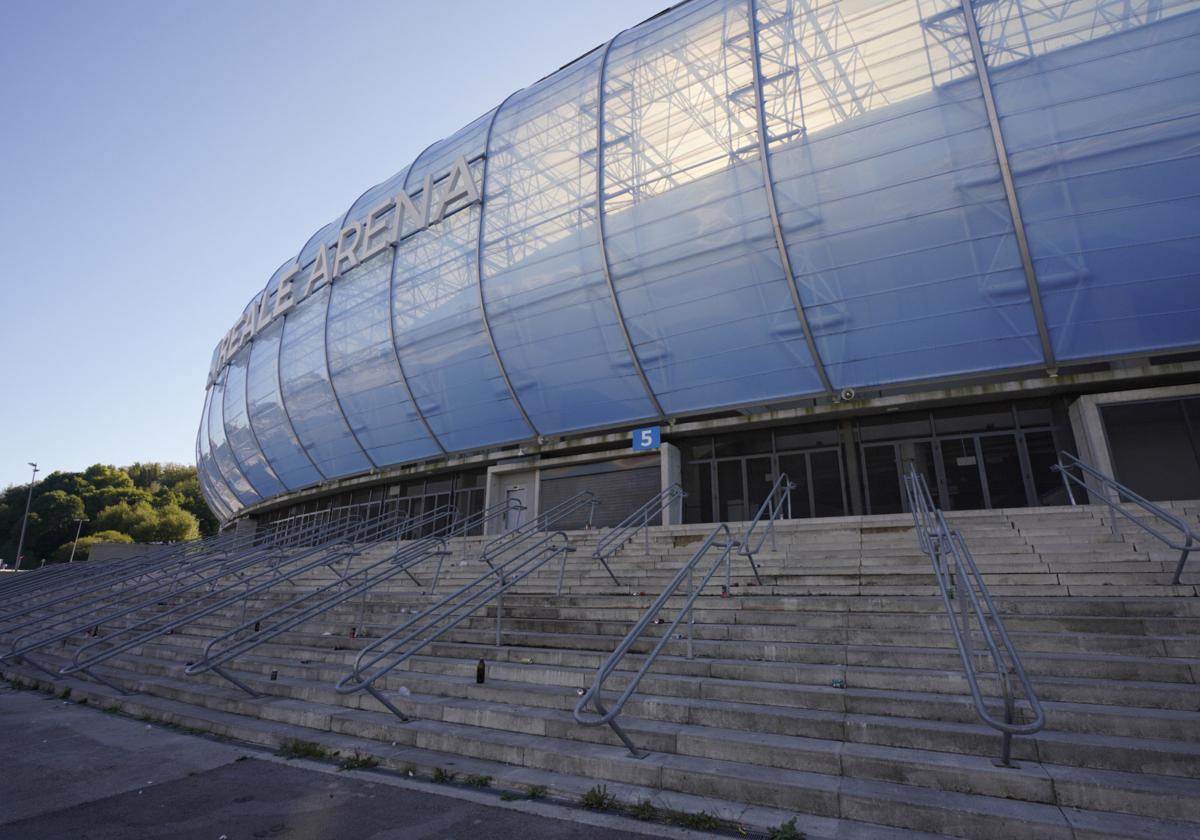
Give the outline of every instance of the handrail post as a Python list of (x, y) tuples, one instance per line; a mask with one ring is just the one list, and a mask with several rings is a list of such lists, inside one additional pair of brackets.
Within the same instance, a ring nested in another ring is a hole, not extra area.
[(1185, 541), (1185, 546), (1181, 553), (1172, 581), (1172, 585), (1180, 585), (1181, 581), (1181, 575), (1188, 558), (1193, 548), (1193, 538), (1190, 531)]
[[(688, 624), (687, 659), (693, 659), (693, 651), (694, 619), (695, 615), (693, 607), (688, 606)], [(690, 599), (694, 591), (694, 566), (689, 566), (688, 575), (688, 594)]]
[(568, 555), (568, 552), (562, 552), (562, 561), (561, 561), (556, 590), (556, 597), (561, 596), (564, 576), (565, 574), (565, 567)]
[(1072, 506), (1077, 506), (1077, 504), (1071, 483), (1066, 472), (1066, 469), (1063, 464), (1060, 456), (1057, 463), (1057, 469), (1063, 482), (1067, 495), (1069, 501)]
[(496, 617), (495, 640), (495, 647), (500, 648), (502, 645), (502, 625), (503, 603), (503, 588), (496, 597), (496, 606), (497, 612)]

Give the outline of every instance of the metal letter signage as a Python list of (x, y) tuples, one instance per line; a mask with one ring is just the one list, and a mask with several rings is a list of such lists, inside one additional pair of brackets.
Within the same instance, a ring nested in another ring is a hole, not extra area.
[(453, 212), (483, 201), (466, 157), (460, 155), (446, 172), (437, 177), (427, 174), (420, 187), (411, 194), (402, 191), (371, 209), (363, 220), (349, 222), (329, 247), (320, 247), (311, 265), (294, 265), (288, 269), (271, 296), (257, 295), (219, 345), (208, 378), (208, 386), (212, 385), (233, 355), (276, 319), (284, 315), (318, 289), (372, 257), (398, 245), (406, 239), (441, 222)]
[(632, 434), (632, 447), (634, 451), (644, 451), (658, 449), (661, 443), (661, 430), (659, 426), (653, 426), (634, 430)]

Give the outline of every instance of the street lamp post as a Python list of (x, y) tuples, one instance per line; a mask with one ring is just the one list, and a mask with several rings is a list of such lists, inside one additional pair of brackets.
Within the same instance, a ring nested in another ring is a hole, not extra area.
[(19, 572), (22, 559), (23, 544), (25, 538), (27, 522), (30, 508), (36, 475), (38, 471), (36, 462), (27, 462), (33, 469), (29, 491), (18, 544), (17, 553), (14, 570)]
[(86, 518), (80, 518), (76, 520), (77, 522), (77, 531), (73, 543), (69, 560), (69, 564), (72, 563), (83, 522), (88, 521)]

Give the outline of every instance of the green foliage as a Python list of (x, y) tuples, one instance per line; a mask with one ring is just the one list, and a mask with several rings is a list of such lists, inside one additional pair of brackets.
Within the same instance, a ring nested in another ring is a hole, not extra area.
[(672, 810), (667, 810), (665, 815), (670, 823), (689, 829), (710, 831), (723, 829), (728, 830), (736, 829), (736, 823), (715, 816), (703, 811), (696, 813)]
[(629, 808), (629, 813), (636, 819), (644, 821), (655, 821), (658, 817), (658, 811), (649, 800), (642, 800)]
[(468, 775), (463, 780), (466, 785), (471, 787), (480, 788), (490, 787), (493, 777), (484, 775)]
[[(86, 560), (89, 555), (91, 547), (99, 543), (130, 543), (134, 542), (133, 538), (118, 531), (105, 530), (79, 539), (75, 554), (75, 561)], [(51, 556), (51, 562), (67, 562), (70, 558), (73, 541), (69, 541), (60, 546)]]
[(283, 739), (275, 755), (289, 759), (302, 758), (315, 759), (319, 760), (329, 758), (331, 754), (322, 746), (314, 742), (297, 739)]
[(368, 754), (360, 755), (356, 750), (353, 755), (346, 757), (339, 761), (338, 766), (340, 770), (369, 769), (377, 767), (379, 763), (375, 757)]
[(148, 501), (140, 501), (133, 505), (123, 501), (105, 508), (96, 516), (96, 527), (126, 533), (139, 542), (172, 542), (182, 540), (195, 539), (200, 535), (196, 518), (173, 503), (156, 508)]
[(616, 797), (608, 793), (606, 785), (596, 785), (585, 793), (581, 798), (581, 803), (586, 809), (601, 811), (607, 810), (613, 807), (616, 803)]
[(805, 835), (797, 830), (795, 825), (796, 821), (795, 816), (789, 820), (776, 827), (768, 829), (768, 840), (804, 840)]
[(532, 800), (536, 800), (544, 798), (548, 791), (547, 787), (542, 785), (529, 785), (527, 788), (527, 795)]
[(447, 783), (451, 782), (455, 779), (457, 774), (439, 767), (434, 770), (432, 778), (433, 781), (439, 783)]
[[(218, 523), (204, 501), (194, 467), (175, 464), (135, 463), (125, 469), (98, 463), (79, 473), (53, 472), (34, 485), (21, 568), (33, 569), (43, 561), (60, 562), (70, 557), (70, 543), (74, 540), (79, 519), (84, 518), (76, 560), (87, 558), (85, 547), (103, 541), (172, 542), (216, 534)], [(0, 557), (10, 563), (15, 558), (29, 485), (9, 487), (0, 492)], [(86, 541), (88, 537), (100, 537), (103, 531), (105, 538)]]

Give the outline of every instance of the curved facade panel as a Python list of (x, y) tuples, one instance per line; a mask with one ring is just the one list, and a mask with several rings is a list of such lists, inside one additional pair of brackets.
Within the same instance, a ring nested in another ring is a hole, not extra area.
[(279, 355), (284, 323), (278, 321), (256, 336), (252, 346), (247, 377), (247, 398), (250, 420), (257, 439), (274, 471), (288, 490), (294, 490), (317, 483), (324, 478), (296, 436), (282, 399), (279, 374)]
[(1126, 9), (1133, 15), (1108, 27), (1118, 30), (1097, 38), (1098, 10), (1091, 4), (1059, 4), (1061, 15), (1033, 17), (1022, 31), (1005, 20), (1015, 4), (1007, 0), (994, 9), (979, 8), (980, 32), (992, 71), (992, 82), (1057, 357), (1075, 360), (1116, 353), (1136, 353), (1195, 343), (1200, 307), (1200, 176), (1195, 159), (1200, 136), (1200, 19), (1195, 2), (1169, 2)]
[(198, 471), (207, 477), (210, 490), (218, 508), (222, 507), (231, 513), (238, 511), (244, 505), (234, 493), (216, 464), (210, 436), (210, 421), (212, 405), (218, 390), (214, 387), (209, 392), (206, 399), (199, 432), (199, 459)]
[(213, 386), (208, 417), (208, 429), (214, 466), (221, 475), (237, 501), (244, 505), (256, 503), (261, 498), (242, 471), (234, 456), (226, 435), (223, 415), (224, 411), (224, 397), (229, 368), (227, 368), (221, 380)]
[(313, 293), (287, 316), (282, 337), (279, 362), (282, 395), (296, 435), (324, 477), (333, 478), (365, 471), (372, 467), (346, 421), (331, 384), (326, 353), (326, 326), (330, 287), (326, 285)]
[[(478, 282), (480, 207), (474, 203), (447, 216), (437, 227), (415, 233), (397, 247), (393, 279), (393, 314), (396, 344), (416, 402), (440, 442), (450, 452), (525, 439), (533, 434), (506, 383), (490, 338)], [(432, 145), (414, 162), (404, 189), (411, 191), (444, 171), (459, 156), (466, 160), (476, 184), (483, 182), (484, 150), (493, 114), (488, 114), (447, 140)], [(444, 197), (448, 182), (444, 180), (432, 186), (431, 203)]]
[(597, 105), (601, 54), (597, 52), (507, 100), (497, 117), (489, 152), (490, 163), (483, 194), (482, 286), (495, 339), (519, 399), (537, 428), (564, 431), (632, 421), (655, 414), (623, 338), (603, 268), (597, 223)]
[(689, 4), (619, 36), (612, 47), (605, 74), (604, 201), (606, 240), (614, 283), (637, 352), (655, 393), (668, 414), (711, 408), (716, 392), (727, 405), (767, 401), (822, 391), (789, 290), (769, 218), (758, 146), (748, 4), (715, 1)]
[(345, 416), (356, 436), (375, 463), (392, 464), (427, 458), (441, 451), (415, 410), (407, 388), (394, 345), (389, 307), (392, 254), (386, 251), (353, 269), (332, 286), (327, 333), (330, 375)]
[(434, 142), (405, 170), (366, 191), (274, 275), (216, 350), (197, 448), (201, 482), (224, 519), (261, 499), (381, 468), (552, 436), (802, 400), (828, 401), (844, 389), (881, 389), (1200, 348), (1200, 99), (1200, 0), (1128, 3), (926, 0), (850, 0), (817, 6), (786, 0), (690, 0), (637, 26), (510, 98), (448, 139)]
[[(787, 0), (757, 0), (764, 80), (764, 104), (783, 233), (820, 353), (837, 389), (1037, 364), (1041, 359), (1036, 326), (978, 78), (958, 2), (916, 4), (912, 0), (872, 5), (867, 36), (812, 64), (814, 72), (797, 82), (785, 72), (815, 48), (809, 16), (787, 14)], [(944, 45), (926, 45), (932, 36), (921, 7), (938, 13), (938, 25), (958, 34), (939, 33)], [(852, 88), (831, 83), (850, 62), (861, 68)]]
[(250, 427), (246, 404), (247, 367), (251, 348), (247, 347), (234, 356), (227, 368), (223, 405), (224, 428), (230, 449), (243, 474), (260, 497), (270, 497), (282, 493), (286, 489), (266, 460)]

